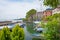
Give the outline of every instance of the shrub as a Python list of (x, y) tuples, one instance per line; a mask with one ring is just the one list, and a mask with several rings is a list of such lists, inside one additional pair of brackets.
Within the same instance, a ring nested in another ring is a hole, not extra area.
[(13, 40), (24, 40), (24, 32), (23, 28), (22, 28), (18, 25), (17, 25), (12, 29), (11, 38)]
[(10, 33), (10, 31), (8, 27), (4, 27), (1, 31), (0, 38), (0, 40), (11, 40)]
[(55, 33), (56, 35), (56, 29), (55, 31), (57, 23), (55, 26), (55, 24), (56, 20), (55, 22), (50, 21), (52, 22), (48, 22), (46, 26), (47, 27), (47, 31), (45, 35), (46, 36), (46, 40), (54, 40), (56, 36)]
[(18, 25), (16, 25), (12, 30), (10, 33), (10, 29), (8, 27), (4, 27), (1, 31), (0, 29), (0, 40), (24, 40), (24, 32), (23, 28), (22, 28)]
[(60, 40), (60, 13), (55, 13), (54, 15), (50, 16), (47, 17), (47, 19), (46, 26), (43, 22), (42, 24), (43, 28), (47, 29), (46, 30), (45, 32), (44, 30), (44, 33), (46, 40)]

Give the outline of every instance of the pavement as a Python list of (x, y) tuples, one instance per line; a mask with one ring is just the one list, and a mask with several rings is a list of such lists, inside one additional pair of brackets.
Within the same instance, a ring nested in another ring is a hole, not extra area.
[(25, 36), (25, 40), (32, 40), (32, 36), (27, 30), (26, 25), (24, 28)]

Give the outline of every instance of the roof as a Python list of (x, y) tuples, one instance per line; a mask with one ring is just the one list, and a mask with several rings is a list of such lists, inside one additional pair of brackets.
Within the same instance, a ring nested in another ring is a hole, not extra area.
[(54, 10), (52, 8), (48, 8), (45, 10)]
[(38, 12), (36, 13), (42, 14), (44, 12)]
[(47, 8), (47, 9), (42, 12), (51, 11), (54, 9), (50, 8)]

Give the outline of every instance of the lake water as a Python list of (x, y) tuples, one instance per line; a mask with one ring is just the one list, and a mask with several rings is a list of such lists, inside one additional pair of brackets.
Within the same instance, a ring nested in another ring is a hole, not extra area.
[(21, 23), (16, 23), (16, 24), (12, 24), (4, 26), (0, 26), (0, 29), (4, 29), (2, 28), (7, 27), (11, 29), (12, 28), (17, 24), (20, 24), (19, 25), (19, 26), (23, 24)]
[[(22, 23), (17, 23), (15, 24), (11, 24), (7, 25), (8, 28), (12, 28), (17, 24), (22, 25)], [(10, 21), (14, 22), (21, 21), (22, 22), (22, 20), (13, 20), (9, 19), (11, 20), (0, 20), (0, 22), (3, 21)], [(5, 26), (0, 26), (0, 29), (5, 28), (3, 27), (7, 27)]]
[(5, 27), (12, 28), (17, 24), (10, 24), (12, 25), (0, 26), (0, 29), (3, 29)]

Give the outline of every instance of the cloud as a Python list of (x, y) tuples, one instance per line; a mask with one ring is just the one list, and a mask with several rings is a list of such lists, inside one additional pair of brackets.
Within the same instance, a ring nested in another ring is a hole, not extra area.
[[(41, 8), (40, 7), (39, 1), (37, 0), (32, 0), (34, 1), (30, 0), (32, 1), (24, 0), (24, 2), (21, 1), (23, 0), (16, 0), (18, 1), (14, 0), (13, 1), (11, 0), (0, 0), (0, 19), (11, 19), (24, 18), (26, 16), (26, 12), (31, 9), (35, 9), (39, 11), (40, 11)], [(43, 7), (44, 9), (46, 8), (44, 7)], [(19, 1), (20, 1), (20, 2), (19, 3)]]
[(8, 0), (6, 1), (15, 2), (34, 2), (36, 0)]
[(18, 18), (22, 18), (26, 16), (26, 12), (31, 9), (37, 9), (38, 8), (38, 4), (34, 3), (30, 3), (26, 2), (22, 3), (24, 2), (14, 2), (6, 1), (2, 0), (4, 1), (0, 1), (0, 19), (13, 19)]

